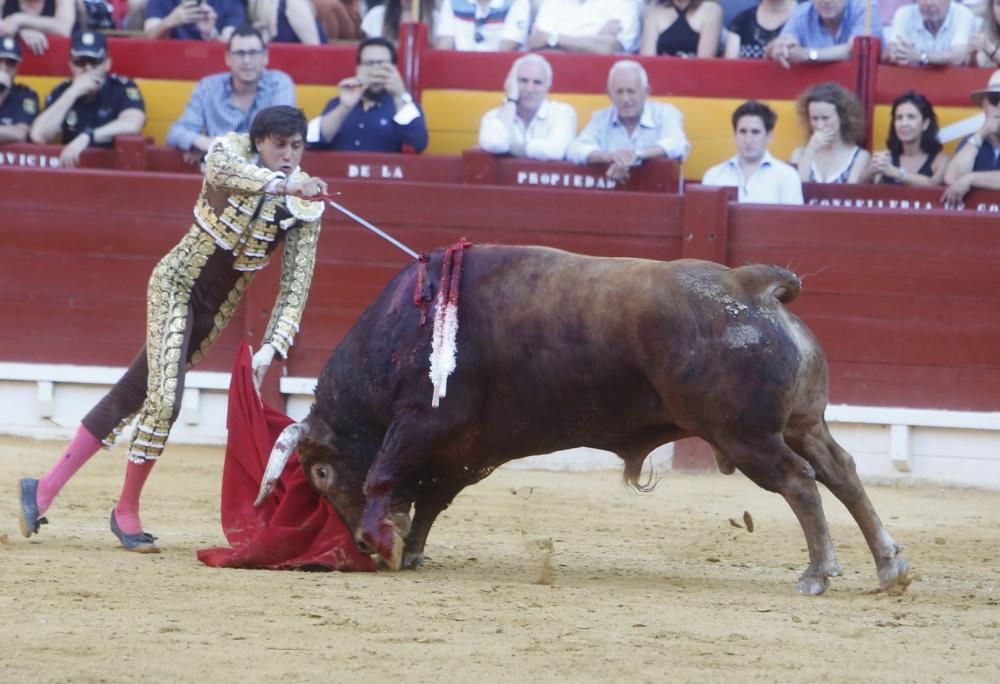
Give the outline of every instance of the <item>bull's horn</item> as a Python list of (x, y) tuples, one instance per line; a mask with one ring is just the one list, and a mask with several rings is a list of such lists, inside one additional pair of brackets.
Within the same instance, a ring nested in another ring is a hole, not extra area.
[(254, 506), (259, 506), (273, 490), (275, 484), (280, 477), (292, 453), (298, 444), (309, 432), (309, 426), (304, 422), (290, 424), (281, 432), (272, 449), (269, 459)]

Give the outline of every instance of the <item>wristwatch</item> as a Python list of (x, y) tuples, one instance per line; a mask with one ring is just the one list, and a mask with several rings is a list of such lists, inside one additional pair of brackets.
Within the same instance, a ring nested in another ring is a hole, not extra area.
[(927, 51), (923, 50), (920, 54), (919, 59), (919, 64), (922, 66), (926, 66), (929, 62), (929, 56)]
[(558, 34), (554, 32), (550, 32), (547, 39), (547, 44), (549, 48), (554, 48), (558, 47), (559, 40), (558, 38)]
[(413, 97), (408, 92), (404, 92), (404, 93), (400, 95), (400, 99), (402, 100), (404, 104), (413, 104)]
[(808, 54), (808, 59), (810, 62), (814, 62), (818, 61), (818, 50), (813, 48), (814, 49), (809, 49)]

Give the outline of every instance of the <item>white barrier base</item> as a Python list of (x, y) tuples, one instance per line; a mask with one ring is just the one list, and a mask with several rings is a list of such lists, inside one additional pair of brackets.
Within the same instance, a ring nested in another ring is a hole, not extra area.
[[(977, 412), (833, 405), (827, 408), (827, 420), (836, 439), (853, 455), (862, 478), (868, 481), (926, 482), (1000, 489), (1000, 412)], [(124, 372), (124, 368), (60, 365), (0, 363), (0, 433), (39, 439), (69, 439), (84, 414)], [(172, 443), (224, 445), (229, 373), (191, 371), (188, 375), (181, 416), (171, 433)], [(507, 466), (512, 468), (575, 471), (622, 468), (616, 455), (595, 449), (581, 448), (522, 459)], [(296, 420), (305, 417), (311, 404), (315, 378), (288, 378), (281, 378), (280, 389), (287, 398), (286, 412)], [(670, 469), (673, 451), (669, 444), (654, 451), (652, 463), (656, 472)]]

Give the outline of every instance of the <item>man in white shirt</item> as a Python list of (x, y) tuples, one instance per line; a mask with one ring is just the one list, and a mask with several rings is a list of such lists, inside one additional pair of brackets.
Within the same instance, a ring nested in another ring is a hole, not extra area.
[(892, 24), (885, 37), (886, 45), (883, 55), (884, 61), (900, 65), (924, 66), (929, 65), (962, 64), (966, 61), (969, 51), (968, 44), (975, 29), (976, 19), (972, 11), (954, 0), (917, 0), (912, 4), (901, 6), (894, 14)]
[(709, 169), (703, 177), (702, 185), (719, 186), (733, 186), (738, 188), (738, 202), (747, 203), (803, 204), (802, 186), (798, 172), (791, 166), (774, 158), (768, 150), (777, 116), (768, 106), (758, 101), (753, 100), (743, 103), (731, 115), (738, 154), (726, 161)]
[(631, 168), (640, 164), (646, 159), (664, 157), (683, 160), (688, 154), (690, 146), (683, 129), (683, 117), (680, 111), (671, 105), (648, 100), (649, 90), (648, 76), (644, 68), (635, 60), (620, 60), (610, 68), (608, 80), (608, 92), (613, 106), (595, 112), (587, 126), (570, 146), (567, 155), (570, 160), (582, 164), (608, 164), (606, 175), (609, 179), (621, 182), (627, 180)]
[(463, 51), (507, 51), (518, 50), (526, 43), (531, 15), (531, 0), (442, 0), (435, 28), (434, 46), (439, 49), (453, 49)]
[(609, 54), (620, 52), (633, 53), (638, 51), (641, 28), (640, 3), (635, 0), (542, 0), (527, 43), (527, 50), (558, 49), (574, 52)]
[(505, 83), (505, 100), (503, 105), (486, 113), (482, 119), (479, 135), (479, 146), (487, 152), (546, 161), (564, 159), (568, 148), (576, 134), (577, 116), (575, 109), (567, 104), (547, 99), (552, 83), (552, 67), (541, 55), (530, 53), (514, 61)]

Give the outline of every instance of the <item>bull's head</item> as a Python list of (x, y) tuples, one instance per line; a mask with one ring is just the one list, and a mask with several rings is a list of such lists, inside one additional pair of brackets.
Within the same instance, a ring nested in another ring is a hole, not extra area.
[(343, 454), (337, 448), (334, 435), (327, 422), (313, 415), (309, 419), (310, 433), (298, 444), (298, 458), (309, 480), (318, 493), (333, 505), (349, 529), (355, 530), (359, 528), (366, 501), (364, 487), (368, 464), (359, 463)]

